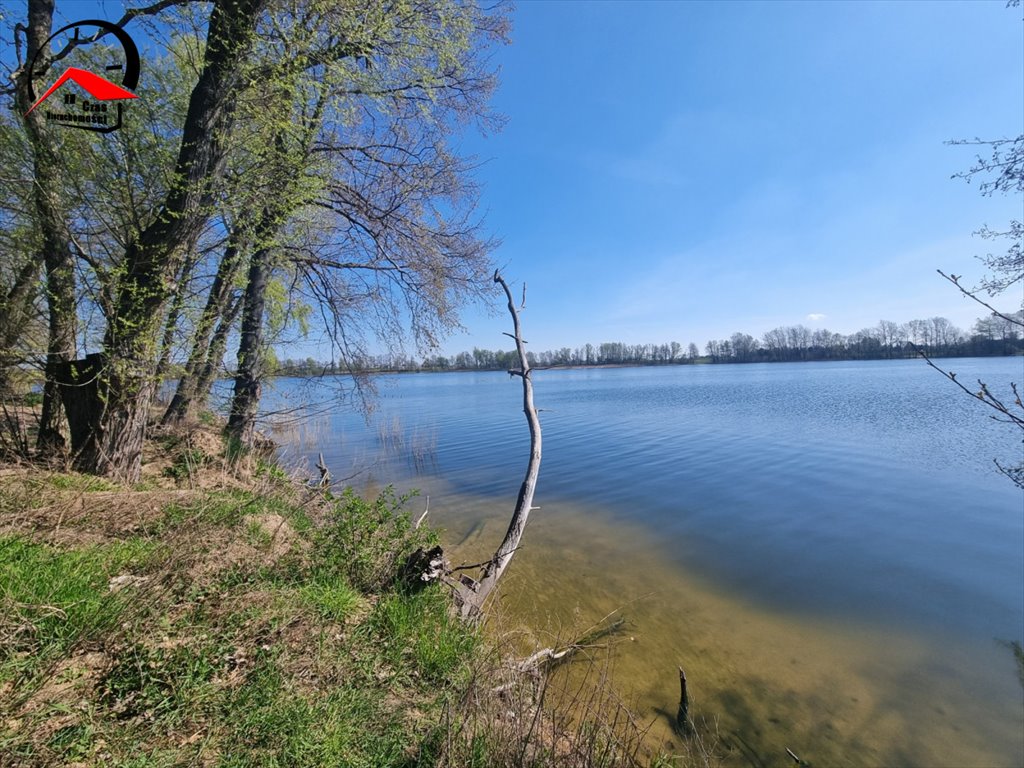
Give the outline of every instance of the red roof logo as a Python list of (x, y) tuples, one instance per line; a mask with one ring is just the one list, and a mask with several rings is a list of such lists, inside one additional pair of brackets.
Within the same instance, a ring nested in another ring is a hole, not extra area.
[(136, 95), (96, 74), (76, 67), (69, 67), (58, 79), (33, 105), (26, 114), (30, 113), (54, 92), (70, 80), (76, 83), (98, 101), (106, 101), (130, 99), (136, 99)]

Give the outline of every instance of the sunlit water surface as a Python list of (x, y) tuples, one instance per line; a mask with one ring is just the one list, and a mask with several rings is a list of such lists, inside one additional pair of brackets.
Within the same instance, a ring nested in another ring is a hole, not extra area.
[[(615, 681), (652, 723), (651, 741), (669, 747), (675, 740), (668, 723), (678, 700), (677, 664), (686, 667), (697, 714), (717, 723), (721, 735), (747, 752), (740, 763), (787, 765), (786, 747), (816, 765), (1000, 766), (1024, 764), (1024, 693), (1006, 642), (1024, 640), (1024, 496), (997, 472), (991, 459), (1021, 460), (1021, 438), (919, 360), (537, 371), (534, 382), (545, 436), (536, 511), (503, 590), (504, 619), (523, 623), (538, 646), (566, 637), (620, 607), (630, 625), (614, 653)], [(276, 379), (265, 401), (270, 412), (313, 406), (275, 433), (286, 459), (311, 466), (321, 450), (333, 473), (369, 490), (387, 483), (429, 495), (432, 522), (445, 528), (448, 553), (471, 562), (491, 552), (503, 533), (526, 465), (528, 445), (519, 381), (499, 372), (380, 376), (375, 411), (368, 421), (350, 407), (326, 406), (337, 383)], [(999, 394), (1024, 377), (1021, 358), (944, 360), (962, 381), (984, 380)]]

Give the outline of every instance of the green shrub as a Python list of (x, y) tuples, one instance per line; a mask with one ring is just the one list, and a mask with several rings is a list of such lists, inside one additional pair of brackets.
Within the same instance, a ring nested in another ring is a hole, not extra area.
[(260, 458), (256, 461), (256, 468), (254, 473), (256, 477), (264, 477), (278, 485), (286, 486), (290, 483), (290, 479), (287, 473), (280, 465), (275, 462)]
[(314, 550), (317, 556), (312, 568), (319, 580), (330, 581), (340, 577), (355, 589), (365, 593), (381, 592), (395, 584), (401, 563), (418, 547), (434, 545), (437, 534), (414, 528), (408, 514), (403, 511), (403, 506), (414, 494), (398, 497), (389, 486), (374, 500), (366, 501), (349, 488), (333, 502), (334, 506), (324, 527), (316, 534)]

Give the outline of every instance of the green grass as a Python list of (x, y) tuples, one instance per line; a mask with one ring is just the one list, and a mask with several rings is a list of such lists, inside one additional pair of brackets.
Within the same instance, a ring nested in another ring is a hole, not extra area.
[(307, 512), (301, 507), (286, 502), (273, 496), (256, 495), (254, 494), (249, 497), (254, 500), (252, 510), (258, 513), (277, 514), (286, 519), (294, 530), (301, 533), (311, 532), (313, 524)]
[[(258, 490), (203, 491), (168, 506), (140, 537), (130, 514), (123, 534), (104, 528), (104, 535), (125, 535), (104, 545), (62, 549), (22, 536), (0, 540), (0, 764), (59, 766), (73, 763), (134, 768), (208, 764), (233, 768), (348, 766), (355, 768), (427, 768), (445, 748), (453, 748), (448, 765), (518, 765), (520, 748), (480, 719), (480, 731), (462, 731), (457, 708), (488, 649), (478, 630), (454, 618), (448, 592), (438, 584), (414, 590), (401, 583), (400, 570), (409, 552), (437, 541), (433, 531), (413, 529), (402, 499), (389, 490), (368, 501), (349, 490), (317, 507), (304, 491), (265, 469)], [(26, 480), (18, 487), (53, 513), (66, 499), (65, 491), (109, 490), (108, 484), (78, 475), (53, 475), (42, 481)], [(252, 515), (279, 514), (295, 532), (289, 553), (270, 547), (270, 536)], [(39, 518), (62, 527), (62, 541), (95, 541), (88, 519), (64, 519), (54, 515)], [(124, 573), (149, 575), (148, 585), (110, 592), (110, 578)], [(0, 514), (18, 515), (26, 506), (15, 497)], [(76, 524), (88, 535), (75, 539)], [(139, 503), (152, 504), (151, 490)]]
[(96, 736), (96, 729), (89, 723), (81, 723), (63, 727), (57, 730), (47, 742), (47, 748), (68, 762), (86, 759), (89, 755)]
[[(247, 491), (226, 490), (205, 492), (202, 496), (189, 502), (168, 504), (164, 509), (162, 518), (154, 533), (161, 534), (175, 528), (203, 526), (233, 528), (242, 523), (247, 517), (258, 514), (277, 514), (286, 519), (294, 530), (301, 532), (309, 531), (313, 524), (305, 510), (284, 500)], [(258, 536), (253, 528), (252, 535)]]
[(341, 765), (353, 767), (403, 766), (416, 764), (405, 754), (414, 741), (406, 725), (387, 707), (385, 694), (379, 688), (363, 685), (358, 681), (342, 681), (323, 696), (309, 697), (293, 686), (272, 659), (266, 659), (226, 704), (234, 716), (230, 730), (226, 737), (220, 765), (241, 768), (261, 766), (289, 766), (315, 768), (326, 765)]
[(364, 603), (362, 597), (342, 581), (336, 581), (331, 583), (315, 582), (303, 585), (298, 590), (298, 595), (303, 602), (317, 612), (321, 618), (334, 622), (342, 622)]
[(245, 539), (254, 546), (260, 549), (269, 549), (273, 541), (273, 536), (257, 521), (251, 520), (246, 524), (245, 531)]
[(201, 711), (206, 702), (216, 699), (218, 694), (211, 681), (222, 666), (228, 647), (217, 643), (200, 643), (192, 645), (150, 648), (140, 645), (135, 645), (120, 652), (114, 665), (103, 679), (101, 699), (122, 717), (142, 716), (147, 719), (161, 718), (170, 726), (178, 725), (190, 712)]
[(73, 491), (86, 493), (100, 491), (117, 491), (122, 487), (99, 477), (75, 473), (55, 473), (44, 476), (44, 482), (55, 489)]
[(238, 525), (246, 515), (253, 511), (254, 497), (235, 492), (211, 492), (196, 500), (185, 503), (173, 503), (164, 508), (163, 517), (158, 526), (156, 533), (163, 533), (171, 529), (186, 526), (193, 527), (201, 525), (232, 528)]
[(131, 595), (131, 587), (112, 593), (109, 588), (109, 579), (128, 571), (145, 570), (161, 550), (157, 543), (136, 539), (86, 549), (63, 551), (16, 537), (0, 538), (0, 593), (4, 609), (2, 613), (7, 642), (0, 646), (0, 680), (13, 680), (32, 677), (54, 659), (65, 653), (78, 642), (94, 637), (115, 626)]
[(377, 604), (367, 626), (382, 640), (382, 653), (395, 667), (409, 667), (426, 681), (439, 682), (449, 678), (472, 653), (480, 640), (474, 630), (454, 617), (447, 608), (448, 597), (439, 587), (433, 586), (414, 593), (399, 592), (384, 596)]

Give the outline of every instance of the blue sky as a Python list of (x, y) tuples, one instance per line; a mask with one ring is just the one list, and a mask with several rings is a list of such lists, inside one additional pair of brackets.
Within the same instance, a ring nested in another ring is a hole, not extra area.
[[(493, 104), (509, 118), (504, 131), (486, 138), (467, 136), (462, 146), (487, 161), (479, 173), (488, 229), (504, 241), (496, 257), (510, 280), (528, 282), (527, 338), (537, 350), (607, 341), (704, 343), (740, 330), (758, 336), (775, 326), (801, 323), (849, 334), (884, 319), (899, 321), (941, 315), (966, 328), (982, 313), (935, 273), (936, 267), (975, 279), (981, 274), (974, 256), (987, 245), (970, 234), (985, 223), (999, 228), (1024, 205), (1019, 197), (983, 198), (975, 186), (949, 177), (972, 163), (972, 149), (944, 145), (949, 138), (1004, 138), (1024, 133), (1024, 40), (1020, 9), (1006, 9), (1003, 2), (700, 3), (520, 2), (514, 13), (513, 43), (496, 53), (502, 83)], [(473, 310), (464, 316), (469, 332), (447, 340), (445, 350), (505, 347), (506, 317)]]
[[(481, 160), (485, 230), (504, 241), (495, 256), (509, 280), (529, 285), (524, 329), (535, 351), (607, 341), (697, 344), (743, 331), (758, 337), (773, 327), (800, 323), (848, 334), (886, 319), (899, 322), (941, 314), (965, 329), (983, 312), (934, 273), (937, 268), (965, 275), (969, 284), (982, 275), (974, 256), (988, 245), (970, 234), (985, 224), (999, 229), (1024, 206), (1020, 197), (982, 198), (976, 186), (949, 177), (972, 164), (973, 149), (945, 145), (947, 139), (1013, 137), (1024, 131), (1024, 10), (994, 2), (525, 2), (513, 11), (512, 44), (494, 51), (502, 81), (492, 104), (509, 119), (503, 131), (484, 137), (467, 133), (458, 144)], [(467, 330), (444, 341), (442, 352), (508, 347), (508, 319), (497, 299), (493, 308), (471, 307), (462, 318)], [(61, 16), (118, 18), (122, 3), (59, 0)], [(328, 358), (310, 338), (301, 352)], [(1002, 305), (1013, 310), (1015, 297), (1003, 297)]]

